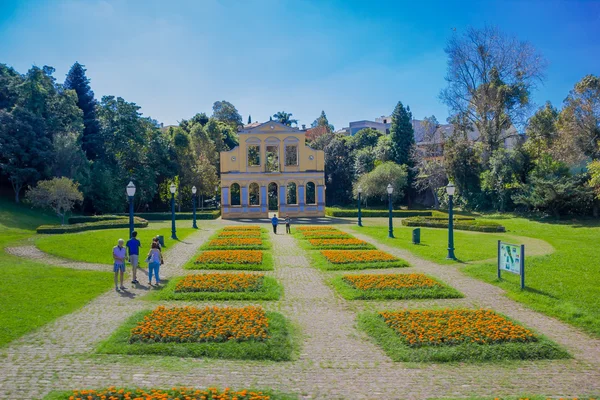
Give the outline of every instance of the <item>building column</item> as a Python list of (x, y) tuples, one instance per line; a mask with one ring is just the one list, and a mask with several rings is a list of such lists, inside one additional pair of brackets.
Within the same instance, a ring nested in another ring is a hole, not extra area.
[(317, 188), (317, 198), (318, 210), (324, 210), (325, 204), (325, 193), (324, 186), (322, 185), (318, 185)]
[(247, 212), (248, 202), (248, 187), (246, 186), (241, 186), (241, 204), (244, 212)]
[(281, 212), (285, 211), (287, 198), (286, 197), (286, 185), (279, 185), (279, 211)]
[(260, 191), (260, 198), (261, 210), (263, 213), (268, 212), (268, 200), (267, 187), (265, 186), (261, 186)]
[(304, 210), (305, 202), (305, 186), (303, 185), (299, 185), (298, 188), (298, 204), (301, 212), (305, 211)]

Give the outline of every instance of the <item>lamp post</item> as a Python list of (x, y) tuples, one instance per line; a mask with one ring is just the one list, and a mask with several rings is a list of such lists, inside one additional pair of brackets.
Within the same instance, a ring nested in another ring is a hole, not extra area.
[(453, 197), (455, 193), (455, 186), (451, 183), (449, 183), (446, 188), (446, 191), (449, 197), (449, 208), (448, 212), (449, 216), (448, 227), (448, 252), (447, 259), (455, 260), (456, 258), (454, 252), (453, 224)]
[(171, 238), (175, 240), (177, 240), (176, 232), (175, 215), (175, 197), (176, 187), (175, 183), (170, 185), (171, 199), (172, 220), (172, 234)]
[(389, 204), (389, 226), (388, 237), (390, 238), (394, 238), (393, 231), (393, 225), (392, 216), (393, 212), (392, 203), (392, 198), (393, 188), (391, 184), (388, 184), (387, 189)]
[(196, 197), (197, 189), (194, 185), (192, 188), (193, 200), (193, 227), (194, 229), (198, 229), (196, 222)]
[(132, 236), (132, 232), (134, 231), (134, 210), (133, 201), (136, 190), (136, 188), (132, 181), (130, 181), (126, 188), (127, 196), (128, 194), (129, 204), (129, 238), (133, 237)]
[(214, 197), (215, 203), (215, 209), (217, 208), (216, 204), (217, 204), (218, 191), (218, 187), (219, 186), (215, 185), (215, 199)]
[(362, 224), (361, 205), (361, 198), (362, 188), (359, 186), (357, 190), (358, 194), (358, 226), (362, 227), (363, 226)]

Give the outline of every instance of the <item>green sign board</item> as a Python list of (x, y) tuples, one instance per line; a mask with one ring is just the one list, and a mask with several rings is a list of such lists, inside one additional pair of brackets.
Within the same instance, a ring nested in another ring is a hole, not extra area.
[(525, 266), (524, 261), (524, 251), (525, 253), (524, 245), (515, 245), (498, 241), (498, 279), (501, 279), (501, 272), (504, 271), (520, 275), (521, 279), (521, 289), (524, 289)]

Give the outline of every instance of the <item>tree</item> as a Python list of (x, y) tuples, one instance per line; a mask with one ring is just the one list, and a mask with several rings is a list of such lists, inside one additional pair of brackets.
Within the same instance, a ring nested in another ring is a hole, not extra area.
[(366, 198), (377, 198), (383, 202), (388, 198), (387, 187), (390, 183), (393, 188), (392, 201), (396, 202), (404, 197), (404, 191), (407, 187), (408, 183), (408, 169), (406, 165), (399, 165), (393, 162), (389, 161), (378, 166), (372, 171), (362, 176), (353, 184), (353, 195), (356, 199), (358, 195), (358, 187), (361, 187)]
[(545, 62), (531, 44), (503, 34), (497, 27), (486, 27), (482, 29), (470, 28), (461, 36), (455, 35), (449, 40), (445, 49), (448, 59), (446, 79), (448, 85), (440, 94), (441, 99), (449, 108), (452, 115), (461, 115), (477, 128), (480, 134), (479, 140), (484, 144), (484, 160), (501, 146), (512, 125), (518, 126), (523, 124), (528, 110), (530, 95), (537, 82), (542, 81)]
[(86, 70), (82, 64), (75, 62), (66, 76), (63, 88), (73, 90), (76, 92), (78, 100), (76, 105), (83, 111), (83, 120), (84, 128), (82, 140), (82, 147), (89, 160), (97, 160), (103, 152), (103, 142), (100, 133), (100, 127), (96, 115), (96, 107), (97, 103), (94, 97), (94, 93), (89, 85), (90, 79), (85, 75)]
[(524, 147), (529, 154), (535, 159), (539, 158), (542, 154), (550, 150), (553, 146), (557, 133), (557, 123), (559, 114), (557, 109), (549, 102), (546, 102), (545, 106), (538, 109), (534, 115), (530, 118), (526, 129), (527, 139)]
[(444, 148), (444, 164), (450, 180), (455, 184), (458, 193), (463, 201), (466, 208), (473, 209), (479, 209), (486, 206), (482, 198), (480, 179), (480, 175), (482, 171), (481, 145), (474, 145), (464, 138), (460, 131), (455, 131), (455, 135), (448, 140)]
[(274, 114), (273, 117), (277, 121), (285, 125), (290, 126), (293, 124), (297, 125), (298, 123), (297, 119), (292, 119), (292, 113), (286, 113), (285, 111), (281, 111)]
[(29, 189), (26, 193), (26, 199), (35, 207), (53, 210), (62, 220), (62, 224), (65, 224), (65, 215), (72, 210), (75, 204), (83, 201), (83, 196), (79, 189), (79, 184), (68, 178), (62, 177), (44, 181), (39, 181), (36, 187)]
[(252, 123), (251, 115), (249, 115), (247, 125), (248, 123), (248, 125)]
[(390, 133), (392, 160), (398, 164), (411, 166), (412, 162), (411, 157), (412, 148), (415, 143), (413, 126), (412, 125), (412, 115), (409, 108), (403, 106), (402, 102), (398, 102), (392, 114), (392, 121)]
[(227, 101), (223, 100), (224, 101), (216, 101), (213, 105), (213, 113), (212, 117), (219, 121), (224, 122), (228, 124), (237, 129), (238, 126), (242, 125), (242, 118), (238, 111), (233, 104)]
[(588, 75), (578, 82), (565, 100), (563, 109), (560, 114), (558, 122), (560, 143), (563, 147), (571, 149), (576, 154), (572, 161), (579, 161), (588, 157), (594, 159), (600, 159), (600, 76)]
[(589, 163), (587, 167), (590, 175), (590, 178), (588, 182), (588, 185), (593, 188), (596, 194), (596, 198), (600, 200), (600, 160), (596, 160)]
[(17, 86), (21, 83), (23, 79), (20, 74), (11, 67), (0, 63), (0, 110), (5, 109), (11, 110), (18, 100), (18, 95)]
[(354, 179), (353, 173), (354, 159), (351, 149), (347, 142), (347, 137), (340, 135), (335, 135), (329, 143), (324, 147), (325, 163), (325, 174), (327, 189), (327, 201), (328, 205), (339, 204), (346, 204), (351, 200), (352, 183)]
[(392, 154), (391, 139), (389, 135), (379, 136), (377, 144), (374, 150), (376, 157), (376, 162), (381, 163), (392, 160)]
[(358, 131), (355, 135), (351, 137), (351, 144), (355, 150), (361, 149), (369, 147), (375, 147), (377, 144), (379, 139), (382, 135), (380, 132), (372, 128), (366, 128)]
[(322, 110), (321, 115), (311, 123), (311, 127), (314, 128), (318, 126), (324, 126), (327, 128), (328, 132), (334, 132), (334, 125), (330, 124), (328, 120), (324, 110)]
[(354, 154), (355, 161), (354, 168), (354, 173), (357, 178), (363, 175), (363, 174), (371, 172), (375, 167), (375, 163), (376, 159), (375, 154), (373, 147), (367, 147), (355, 151)]
[(493, 153), (489, 161), (489, 167), (481, 175), (481, 186), (483, 190), (487, 191), (490, 196), (494, 208), (501, 212), (506, 211), (507, 207), (510, 203), (512, 197), (521, 186), (523, 182), (522, 178), (524, 174), (523, 171), (526, 167), (526, 162), (524, 154), (521, 151), (509, 150), (502, 148)]
[(415, 174), (415, 178), (413, 185), (419, 192), (430, 191), (433, 198), (435, 209), (439, 209), (439, 200), (437, 192), (440, 187), (444, 186), (447, 182), (447, 175), (442, 158), (442, 144), (445, 139), (442, 135), (439, 129), (439, 123), (434, 115), (430, 117), (425, 117), (423, 121), (423, 136), (422, 140), (423, 144), (419, 147), (413, 147), (412, 156)]

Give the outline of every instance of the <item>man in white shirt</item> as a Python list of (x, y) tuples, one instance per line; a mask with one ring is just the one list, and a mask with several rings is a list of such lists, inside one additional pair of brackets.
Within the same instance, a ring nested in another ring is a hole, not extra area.
[(124, 246), (124, 242), (123, 238), (118, 240), (118, 245), (113, 248), (113, 252), (114, 266), (113, 270), (115, 275), (114, 276), (115, 288), (118, 292), (119, 289), (118, 282), (118, 277), (120, 272), (120, 287), (121, 291), (126, 289), (123, 284), (125, 268), (126, 249)]

